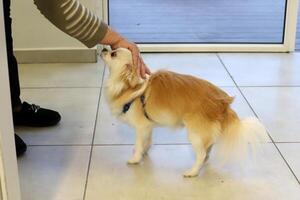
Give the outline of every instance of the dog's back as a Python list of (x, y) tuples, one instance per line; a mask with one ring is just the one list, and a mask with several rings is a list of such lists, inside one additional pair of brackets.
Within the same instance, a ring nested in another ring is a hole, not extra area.
[(234, 98), (229, 96), (227, 93), (209, 82), (192, 76), (180, 74), (168, 71), (159, 71), (151, 75), (146, 93), (146, 110), (149, 110), (149, 115), (160, 118), (160, 114), (164, 116), (168, 115), (172, 122), (173, 123), (182, 123), (183, 118), (187, 115), (194, 113), (202, 117), (214, 121), (216, 120), (223, 121), (227, 111)]
[(206, 81), (192, 76), (179, 74), (173, 72), (163, 71), (159, 71), (151, 76), (146, 94), (147, 99), (146, 109), (148, 113), (155, 121), (165, 125), (174, 126), (182, 124), (187, 128), (189, 139), (196, 151), (197, 156), (197, 160), (193, 168), (185, 173), (186, 176), (193, 176), (197, 174), (203, 161), (207, 160), (208, 152), (211, 146), (219, 140), (218, 152), (222, 159), (227, 159), (232, 156), (236, 157), (237, 153), (241, 153), (241, 156), (245, 155), (248, 143), (255, 145), (260, 141), (264, 141), (266, 136), (266, 132), (262, 124), (255, 118), (248, 118), (241, 120), (235, 112), (230, 106), (234, 99), (225, 92), (216, 86)]

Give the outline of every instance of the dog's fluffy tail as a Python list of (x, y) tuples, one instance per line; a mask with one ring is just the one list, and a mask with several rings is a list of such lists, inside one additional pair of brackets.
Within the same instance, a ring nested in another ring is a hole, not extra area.
[(240, 120), (236, 114), (233, 110), (229, 109), (227, 113), (227, 116), (223, 123), (222, 132), (217, 142), (216, 147), (216, 151), (218, 158), (222, 161), (235, 160), (239, 160), (244, 158), (248, 156), (250, 151), (255, 152), (262, 143), (267, 141), (268, 136), (265, 128), (258, 119), (254, 117), (250, 117), (245, 119)]

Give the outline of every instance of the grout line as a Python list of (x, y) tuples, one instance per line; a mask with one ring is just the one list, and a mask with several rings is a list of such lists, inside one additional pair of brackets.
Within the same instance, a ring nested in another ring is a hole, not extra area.
[[(187, 142), (183, 142), (181, 143), (155, 143), (151, 145), (156, 146), (160, 146), (175, 145), (191, 145), (191, 143)], [(130, 146), (134, 145), (133, 143), (129, 144), (130, 143), (122, 144), (121, 143), (115, 144), (111, 143), (109, 144), (94, 144), (94, 146)], [(283, 143), (300, 143), (300, 142), (280, 142)], [(267, 143), (272, 143), (272, 141), (266, 141), (268, 142), (264, 142)]]
[[(55, 144), (37, 145), (30, 145), (29, 143), (28, 147), (53, 147), (51, 146), (58, 147), (64, 147), (64, 146), (68, 147), (85, 146), (92, 146), (92, 144)], [(109, 146), (107, 147), (124, 146), (132, 146), (135, 144), (131, 143), (109, 143), (105, 144), (93, 144), (93, 146), (102, 147), (102, 146), (104, 147)], [(153, 146), (160, 146), (177, 145), (190, 145), (190, 143), (154, 143)], [(279, 144), (299, 144), (300, 142), (300, 141), (295, 141), (293, 142), (275, 142), (273, 143)], [(272, 143), (274, 142), (270, 141), (265, 142), (268, 143)]]
[[(96, 89), (99, 88), (99, 89), (103, 87), (101, 86), (80, 86), (76, 87), (70, 86), (51, 86), (49, 87), (21, 87), (21, 89), (87, 89), (92, 88)], [(300, 85), (260, 85), (262, 86), (254, 85), (240, 85), (238, 86), (242, 88), (259, 87), (263, 88), (266, 87), (279, 87), (283, 88), (288, 87), (300, 87)], [(235, 87), (237, 86), (229, 85), (216, 85), (219, 87)]]
[[(104, 87), (100, 86), (68, 86), (52, 86), (48, 87), (21, 87), (21, 89), (90, 89), (88, 88), (96, 89), (100, 89)], [(282, 88), (289, 87), (300, 87), (300, 85), (240, 85), (238, 86), (242, 88), (255, 87), (284, 87)], [(219, 87), (237, 87), (234, 85), (216, 85)]]
[[(95, 144), (94, 146), (102, 147), (106, 147), (106, 146), (110, 147), (121, 146), (134, 146), (133, 142), (132, 144), (126, 143), (128, 144)], [(160, 146), (175, 145), (190, 145), (190, 143), (160, 143), (158, 144), (152, 144), (152, 146)]]
[(30, 144), (26, 146), (31, 147), (51, 147), (53, 146), (58, 147), (65, 146), (69, 147), (84, 146), (91, 146), (91, 144), (54, 144), (38, 145), (34, 144), (30, 145)]
[(92, 87), (86, 86), (80, 86), (76, 87), (70, 86), (50, 86), (48, 87), (21, 87), (21, 89), (84, 89), (88, 88), (86, 89), (91, 88), (99, 88), (99, 89), (103, 87), (101, 86), (90, 86)]
[[(83, 86), (74, 87), (72, 86), (59, 86), (55, 87), (57, 86), (43, 87), (21, 87), (21, 89), (87, 89), (91, 88), (96, 89), (101, 89), (103, 88), (102, 84), (101, 86), (90, 86), (92, 87), (86, 86), (87, 87)], [(237, 86), (234, 85), (216, 85), (219, 87), (227, 87), (232, 88)], [(244, 86), (247, 87), (251, 87), (253, 86)], [(256, 87), (257, 86), (255, 86), (252, 87)]]
[(300, 141), (294, 141), (292, 142), (274, 142), (277, 144), (283, 144), (288, 143), (286, 144), (291, 144), (296, 143), (294, 144), (300, 143)]
[(234, 85), (229, 86), (227, 85), (228, 86), (223, 86), (217, 85), (218, 87), (225, 88), (236, 88), (236, 86)]
[(135, 144), (126, 143), (128, 144), (122, 144), (118, 143), (120, 144), (95, 144), (92, 146), (96, 147), (94, 146), (101, 147), (99, 146), (103, 147), (101, 146), (106, 147), (107, 146), (108, 147), (123, 146), (132, 146)]
[(84, 189), (83, 200), (85, 200), (86, 196), (87, 187), (89, 178), (91, 163), (93, 151), (93, 146), (95, 138), (97, 124), (99, 112), (100, 107), (100, 103), (103, 89), (102, 86), (104, 81), (104, 77), (106, 69), (105, 66), (102, 75), (101, 86), (99, 94), (97, 109), (95, 120), (93, 132), (92, 142), (91, 144), (89, 160), (88, 165), (87, 171), (85, 184)]
[[(259, 119), (258, 115), (254, 110), (247, 98), (246, 98), (244, 94), (232, 76), (229, 71), (226, 67), (223, 61), (219, 55), (218, 53), (216, 54), (219, 60), (227, 72), (229, 76), (230, 76), (232, 80), (235, 84), (237, 88), (250, 108), (256, 117)], [(296, 175), (292, 169), (289, 164), (284, 157), (279, 148), (276, 144), (267, 129), (266, 131), (273, 144), (282, 158), (289, 169), (298, 183), (299, 185), (300, 183), (300, 182)]]
[(265, 87), (279, 87), (283, 88), (290, 87), (297, 87), (295, 88), (300, 87), (300, 85), (273, 85), (259, 86), (250, 86), (246, 85), (244, 86), (240, 85), (239, 87), (243, 88), (258, 87), (264, 88)]

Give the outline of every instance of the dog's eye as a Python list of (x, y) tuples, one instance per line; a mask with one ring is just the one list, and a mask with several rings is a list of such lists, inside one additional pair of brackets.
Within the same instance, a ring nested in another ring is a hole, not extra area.
[(117, 56), (117, 52), (112, 52), (111, 55), (111, 57), (116, 57)]

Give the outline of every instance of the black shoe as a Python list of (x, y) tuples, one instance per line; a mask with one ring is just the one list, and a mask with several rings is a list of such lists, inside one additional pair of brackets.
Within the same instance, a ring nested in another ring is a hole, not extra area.
[(14, 112), (13, 115), (14, 125), (28, 126), (37, 127), (45, 127), (55, 125), (61, 120), (61, 116), (58, 112), (42, 108), (34, 104), (28, 104), (27, 102), (23, 102), (21, 110), (17, 112)]
[(19, 136), (15, 134), (15, 144), (17, 157), (18, 157), (24, 154), (25, 153), (27, 149), (27, 145), (25, 143)]

